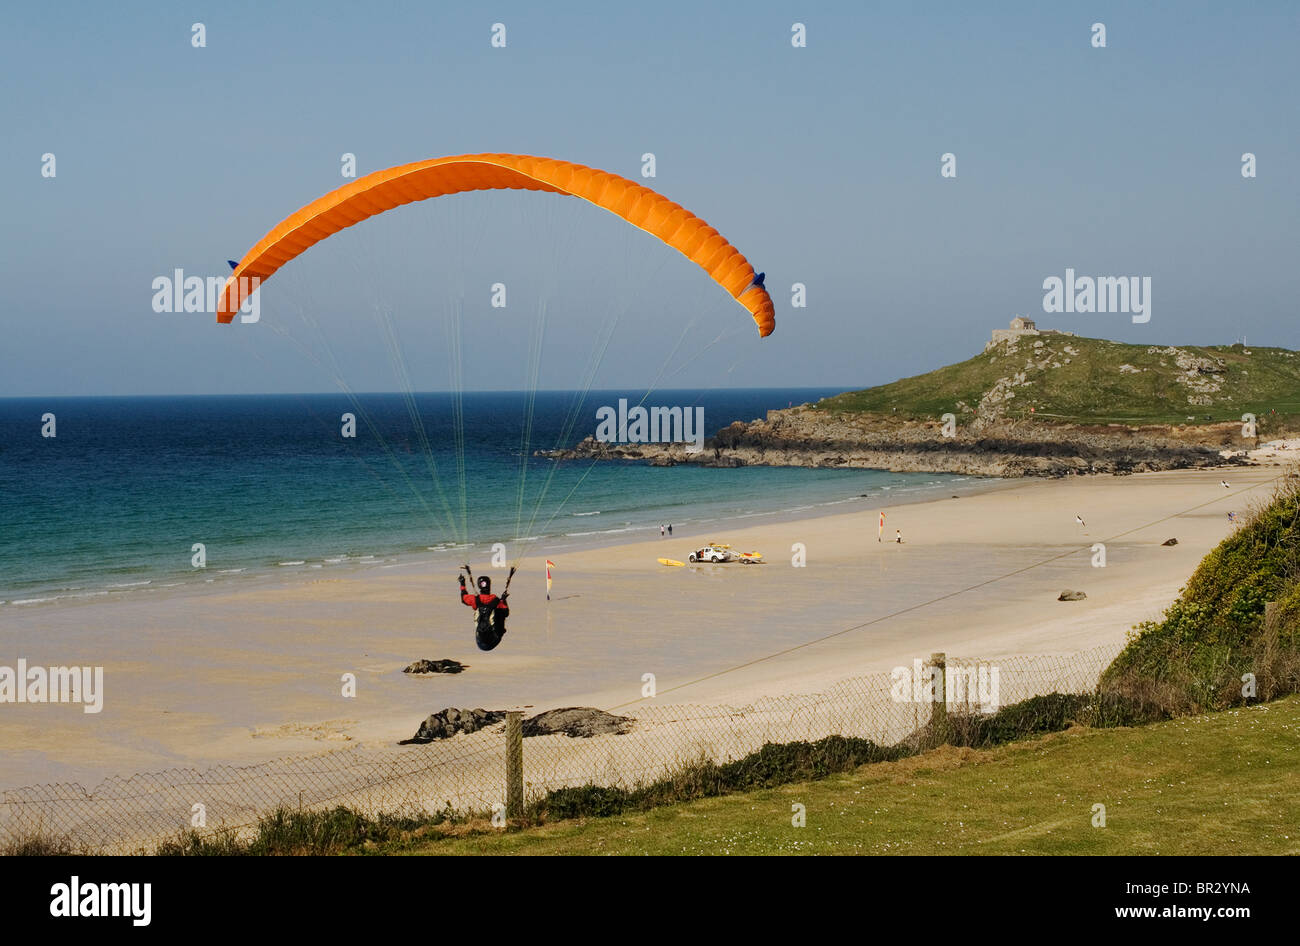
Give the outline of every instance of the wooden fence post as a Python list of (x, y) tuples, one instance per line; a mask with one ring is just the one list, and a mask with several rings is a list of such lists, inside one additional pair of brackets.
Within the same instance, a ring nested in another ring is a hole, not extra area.
[(934, 683), (934, 696), (932, 704), (930, 730), (932, 745), (940, 745), (948, 740), (948, 715), (946, 701), (946, 655), (942, 652), (932, 654), (928, 663)]
[(522, 716), (522, 711), (511, 710), (506, 713), (506, 814), (508, 819), (518, 820), (522, 819), (524, 806), (523, 789)]

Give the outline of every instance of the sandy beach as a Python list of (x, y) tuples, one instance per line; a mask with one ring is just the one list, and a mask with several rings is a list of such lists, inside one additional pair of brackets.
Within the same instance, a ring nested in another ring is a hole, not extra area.
[[(0, 788), (74, 779), (88, 785), (108, 775), (231, 762), (254, 762), (348, 745), (383, 748), (411, 735), (427, 714), (451, 706), (542, 710), (561, 706), (640, 707), (644, 674), (655, 674), (657, 702), (742, 703), (766, 696), (816, 692), (844, 678), (903, 665), (936, 652), (971, 658), (1070, 653), (1120, 642), (1135, 623), (1160, 616), (1205, 554), (1234, 528), (1226, 515), (1265, 501), (1293, 451), (1258, 450), (1259, 467), (1020, 481), (977, 494), (886, 507), (885, 542), (877, 542), (877, 505), (838, 515), (658, 538), (556, 556), (554, 600), (544, 600), (544, 547), (523, 561), (512, 587), (509, 633), (499, 650), (484, 654), (474, 647), (471, 613), (457, 602), (455, 574), (431, 574), (424, 564), (377, 567), (316, 581), (299, 578), (269, 585), (5, 609), (7, 663), (104, 666), (104, 711), (86, 715), (78, 705), (7, 705), (0, 717)], [(658, 566), (658, 556), (682, 560), (707, 539), (763, 552), (767, 565)], [(418, 658), (454, 658), (470, 666), (463, 674), (413, 678), (401, 669)], [(343, 697), (341, 677), (356, 674), (356, 698)], [(1057, 602), (1066, 588), (1087, 592), (1084, 601)], [(1092, 566), (1096, 543), (1105, 544), (1106, 567)], [(807, 551), (803, 568), (791, 564), (796, 543)]]

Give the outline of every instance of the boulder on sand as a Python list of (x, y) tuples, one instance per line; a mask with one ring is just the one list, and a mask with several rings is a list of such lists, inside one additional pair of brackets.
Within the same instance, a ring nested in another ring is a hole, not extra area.
[[(635, 720), (588, 707), (549, 710), (522, 722), (522, 733), (524, 737), (554, 735), (587, 738), (598, 735), (619, 735), (627, 733), (633, 726)], [(429, 716), (420, 726), (414, 737), (400, 741), (399, 745), (424, 744), (437, 740), (450, 738), (458, 733), (471, 733), (502, 722), (506, 717), (506, 711), (489, 711), (481, 709), (464, 710), (456, 708), (447, 708)]]
[(1087, 599), (1086, 593), (1081, 591), (1067, 590), (1063, 590), (1058, 597), (1057, 601), (1074, 601)]
[(1175, 538), (1170, 538), (1163, 542), (1161, 546), (1175, 546), (1178, 544), (1178, 540)]
[(557, 734), (586, 738), (597, 735), (614, 734), (623, 734), (629, 731), (633, 723), (631, 718), (617, 716), (595, 708), (563, 708), (544, 712), (522, 722), (524, 737)]
[(437, 713), (431, 714), (420, 726), (415, 736), (410, 739), (400, 741), (399, 745), (416, 744), (425, 744), (435, 740), (449, 738), (459, 733), (471, 733), (505, 720), (505, 711), (488, 711), (481, 709), (464, 710), (456, 708), (447, 708)]
[(468, 665), (463, 665), (458, 661), (451, 659), (430, 660), (426, 659), (414, 661), (402, 671), (409, 674), (446, 673), (459, 673), (466, 669)]

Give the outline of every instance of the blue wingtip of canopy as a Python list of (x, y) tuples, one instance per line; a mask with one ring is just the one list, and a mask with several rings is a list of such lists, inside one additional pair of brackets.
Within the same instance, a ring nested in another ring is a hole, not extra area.
[(234, 260), (227, 260), (229, 265), (232, 270), (236, 269), (238, 265), (238, 262)]

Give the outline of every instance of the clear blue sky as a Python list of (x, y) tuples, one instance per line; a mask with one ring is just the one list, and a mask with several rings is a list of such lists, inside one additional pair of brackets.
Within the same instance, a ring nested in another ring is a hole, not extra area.
[[(549, 155), (636, 177), (642, 152), (656, 153), (659, 176), (647, 183), (706, 218), (767, 274), (778, 308), (775, 336), (736, 333), (673, 376), (674, 386), (872, 385), (969, 357), (1016, 312), (1077, 333), (1159, 344), (1248, 342), (1300, 348), (1297, 212), (1299, 201), (1300, 3), (991, 3), (783, 3), (344, 3), (6, 4), (0, 14), (0, 221), (5, 297), (0, 353), (0, 395), (330, 391), (330, 378), (309, 358), (249, 326), (217, 327), (209, 315), (155, 315), (150, 280), (173, 270), (218, 275), (282, 217), (339, 184), (339, 155), (355, 152), (361, 173), (429, 157), (487, 150)], [(278, 274), (263, 291), (263, 322), (317, 306), (354, 389), (383, 388), (391, 366), (359, 322), (330, 321), (335, 309), (384, 297), (401, 309), (467, 277), (473, 297), (498, 272), (516, 287), (511, 316), (470, 312), (464, 384), (475, 389), (523, 386), (535, 279), (558, 283), (538, 383), (562, 388), (576, 385), (591, 352), (592, 329), (620, 293), (619, 266), (656, 267), (602, 361), (598, 387), (641, 385), (715, 333), (697, 325), (674, 357), (674, 344), (702, 303), (724, 329), (748, 319), (735, 304), (720, 305), (691, 263), (625, 237), (593, 207), (547, 210), (556, 198), (497, 194), (498, 199), (388, 214), (316, 248)], [(1152, 276), (1153, 320), (1141, 326), (1120, 315), (1043, 315), (1041, 280), (1069, 267), (1086, 274)], [(446, 387), (443, 329), (422, 334), (414, 321), (403, 334), (417, 387)], [(545, 274), (547, 255), (510, 223), (521, 214), (541, 215), (581, 249)], [(473, 227), (487, 228), (486, 249), (454, 271), (446, 249)], [(810, 307), (790, 309), (788, 287), (806, 283)], [(1257, 154), (1259, 178), (1242, 180), (1240, 155)], [(506, 23), (508, 48), (489, 47), (490, 25)], [(1108, 48), (1090, 47), (1090, 24), (1106, 23)], [(939, 177), (942, 153), (956, 153), (958, 178)], [(807, 24), (808, 48), (791, 48), (790, 25)], [(207, 25), (207, 48), (191, 48), (191, 23)], [(57, 178), (40, 177), (43, 153), (57, 155)], [(490, 345), (499, 345), (498, 370), (482, 370)]]

